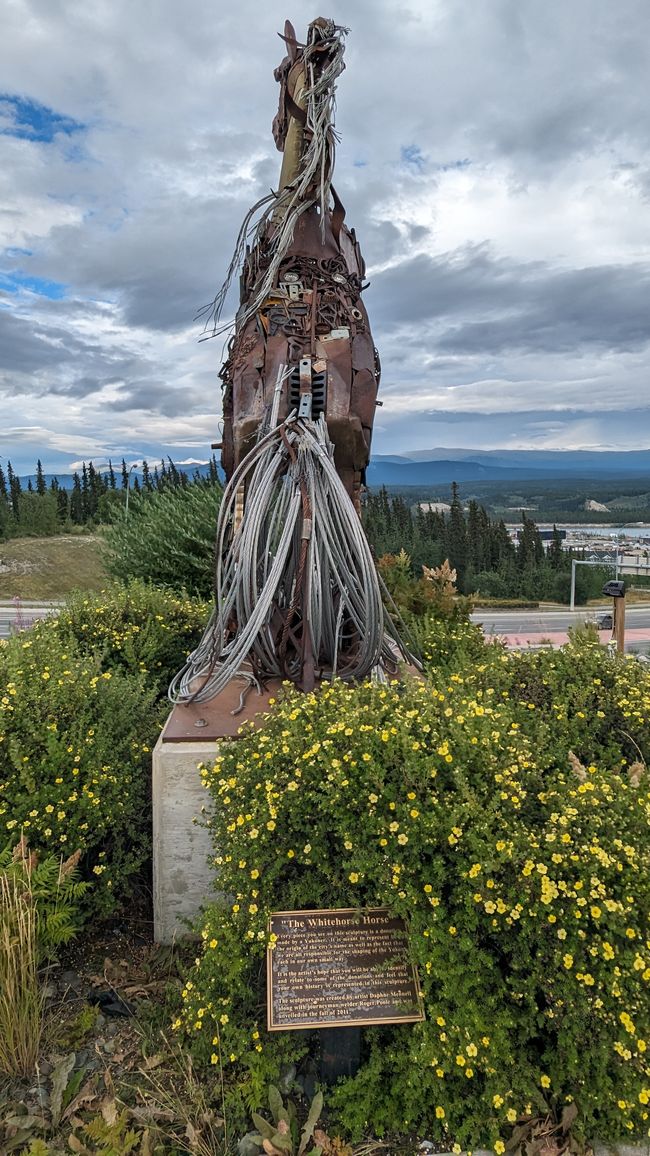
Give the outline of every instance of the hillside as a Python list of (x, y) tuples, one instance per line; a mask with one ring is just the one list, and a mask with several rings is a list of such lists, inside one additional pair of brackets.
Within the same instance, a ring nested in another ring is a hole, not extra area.
[(0, 599), (18, 598), (30, 601), (45, 601), (63, 598), (74, 589), (96, 592), (106, 586), (108, 579), (103, 566), (101, 551), (102, 539), (96, 535), (63, 535), (59, 537), (14, 539), (0, 543)]

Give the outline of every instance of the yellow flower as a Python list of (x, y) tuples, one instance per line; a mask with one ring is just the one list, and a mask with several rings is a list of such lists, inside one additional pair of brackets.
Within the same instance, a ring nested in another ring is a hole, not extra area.
[(441, 1119), (445, 1119), (445, 1111), (443, 1107), (438, 1105), (435, 1110), (436, 1118)]
[(573, 965), (574, 960), (571, 954), (568, 953), (563, 956), (563, 964), (566, 969), (570, 969)]
[(494, 1150), (497, 1156), (501, 1156), (505, 1151), (505, 1143), (500, 1139), (495, 1142)]
[(351, 872), (349, 875), (349, 881), (353, 883), (357, 883), (359, 879), (359, 875), (355, 872)]
[(509, 1108), (506, 1114), (506, 1118), (508, 1122), (513, 1123), (517, 1120), (517, 1111), (513, 1108)]
[(493, 1106), (498, 1109), (503, 1105), (504, 1101), (503, 1097), (498, 1094), (493, 1096)]
[(540, 1083), (543, 1088), (549, 1088), (551, 1083), (549, 1075), (542, 1075), (540, 1078)]

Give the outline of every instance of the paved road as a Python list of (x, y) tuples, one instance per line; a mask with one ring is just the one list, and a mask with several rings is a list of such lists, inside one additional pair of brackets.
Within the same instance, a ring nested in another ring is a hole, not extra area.
[[(582, 622), (595, 619), (605, 613), (611, 613), (611, 605), (596, 608), (582, 609), (574, 612), (538, 609), (532, 610), (510, 611), (477, 610), (472, 616), (474, 621), (481, 624), (487, 636), (497, 636), (503, 639), (508, 647), (520, 649), (549, 643), (553, 646), (560, 646), (568, 641), (568, 628)], [(626, 606), (625, 648), (627, 652), (647, 654), (650, 650), (650, 605)], [(610, 641), (612, 632), (609, 628), (600, 630), (600, 640), (604, 644)]]
[(20, 602), (18, 606), (12, 601), (5, 601), (0, 603), (0, 638), (7, 638), (15, 631), (29, 626), (36, 618), (40, 618), (56, 612), (60, 603), (38, 603)]
[[(514, 611), (476, 610), (472, 615), (473, 621), (482, 624), (486, 634), (508, 635), (513, 633), (544, 634), (560, 632), (565, 633), (571, 627), (587, 620), (592, 620), (604, 613), (611, 613), (611, 603), (600, 607), (582, 608), (576, 611), (535, 609)], [(650, 629), (650, 603), (646, 605), (626, 605), (626, 631), (630, 629)]]

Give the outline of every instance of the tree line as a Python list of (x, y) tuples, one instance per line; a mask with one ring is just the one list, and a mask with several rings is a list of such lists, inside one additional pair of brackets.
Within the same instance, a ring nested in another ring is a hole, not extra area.
[(134, 494), (149, 493), (196, 484), (218, 482), (218, 469), (214, 454), (209, 464), (209, 473), (205, 476), (195, 469), (190, 476), (168, 459), (151, 468), (146, 460), (142, 461), (138, 475), (123, 460), (116, 470), (110, 460), (105, 469), (98, 469), (90, 462), (72, 474), (72, 487), (66, 488), (54, 475), (47, 480), (41, 461), (37, 461), (34, 481), (30, 478), (25, 487), (8, 460), (6, 474), (0, 463), (0, 539), (23, 536), (48, 536), (82, 527), (92, 528), (98, 524), (111, 522), (117, 512), (124, 509), (128, 490)]
[[(427, 509), (419, 504), (414, 511), (402, 496), (391, 497), (385, 488), (366, 496), (363, 512), (364, 527), (377, 558), (406, 551), (411, 560), (414, 576), (421, 576), (422, 566), (437, 567), (447, 558), (456, 571), (458, 589), (465, 594), (478, 593), (486, 597), (534, 600), (569, 601), (572, 557), (580, 556), (564, 548), (561, 534), (554, 525), (550, 541), (545, 545), (536, 523), (522, 511), (522, 521), (516, 542), (511, 536), (503, 520), (491, 519), (485, 508), (473, 499), (464, 508), (455, 483), (451, 487), (449, 510)], [(600, 594), (604, 572), (597, 568), (580, 567), (576, 577), (576, 598), (582, 601)]]

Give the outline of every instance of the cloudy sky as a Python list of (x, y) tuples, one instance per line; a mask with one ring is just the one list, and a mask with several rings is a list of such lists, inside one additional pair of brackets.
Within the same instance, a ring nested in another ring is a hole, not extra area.
[[(437, 446), (495, 448), (642, 448), (650, 445), (650, 4), (634, 0), (331, 0), (321, 12), (350, 27), (345, 72), (339, 83), (337, 185), (366, 256), (371, 284), (365, 297), (383, 364), (382, 409), (378, 411), (374, 450), (387, 454)], [(294, 0), (4, 0), (0, 83), (0, 454), (26, 473), (39, 455), (46, 468), (63, 471), (82, 459), (205, 459), (219, 435), (221, 338), (201, 343), (195, 311), (212, 298), (223, 277), (241, 218), (250, 204), (276, 184), (280, 161), (269, 130), (278, 99), (272, 72), (284, 51), (276, 34), (289, 16), (300, 35), (318, 11)]]

